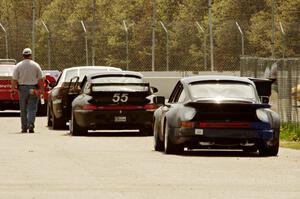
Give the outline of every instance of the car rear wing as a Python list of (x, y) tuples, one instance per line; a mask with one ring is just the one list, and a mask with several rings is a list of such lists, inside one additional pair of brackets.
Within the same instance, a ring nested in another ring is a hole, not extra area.
[(275, 81), (275, 79), (256, 78), (255, 78), (250, 77), (247, 79), (249, 79), (254, 82), (255, 85), (257, 90), (258, 95), (263, 103), (268, 103), (269, 99), (269, 98), (271, 95), (272, 89), (272, 85)]
[(217, 108), (223, 107), (221, 108), (224, 112), (224, 110), (231, 111), (238, 111), (249, 112), (252, 110), (254, 110), (264, 108), (270, 108), (270, 105), (268, 104), (254, 103), (256, 104), (246, 103), (239, 103), (235, 102), (229, 103), (221, 103), (221, 105), (217, 103), (213, 102), (203, 102), (191, 101), (193, 102), (188, 102), (183, 105), (188, 106), (196, 108), (200, 110), (207, 111), (214, 108), (214, 107)]
[[(91, 86), (92, 92), (95, 92), (93, 88), (96, 87), (114, 86), (136, 86), (145, 87), (148, 88), (143, 91), (144, 92), (149, 92), (149, 94), (152, 94), (152, 91), (149, 83), (92, 83)], [(134, 90), (131, 92), (138, 92), (138, 90), (134, 91)], [(111, 90), (114, 91), (116, 90)]]

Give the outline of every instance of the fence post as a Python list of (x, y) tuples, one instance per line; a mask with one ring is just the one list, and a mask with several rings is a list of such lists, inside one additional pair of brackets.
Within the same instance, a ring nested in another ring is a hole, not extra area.
[(6, 59), (10, 58), (9, 57), (8, 48), (8, 41), (7, 32), (3, 25), (0, 23), (0, 27), (1, 27), (5, 34), (5, 39), (6, 53)]

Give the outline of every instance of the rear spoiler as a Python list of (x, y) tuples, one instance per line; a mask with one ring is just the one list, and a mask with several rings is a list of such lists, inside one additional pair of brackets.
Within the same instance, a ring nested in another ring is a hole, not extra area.
[(268, 104), (260, 103), (253, 104), (243, 103), (225, 103), (220, 105), (220, 104), (212, 102), (188, 102), (183, 105), (188, 106), (200, 109), (206, 110), (206, 111), (212, 107), (221, 107), (225, 108), (229, 110), (246, 110), (244, 111), (251, 109), (269, 108), (272, 107)]
[(91, 85), (91, 89), (93, 87), (110, 86), (140, 86), (147, 87), (147, 91), (142, 91), (144, 92), (148, 92), (149, 94), (153, 93), (153, 92), (150, 86), (150, 83), (92, 83)]
[(122, 86), (126, 85), (135, 86), (141, 86), (150, 87), (150, 84), (148, 83), (92, 83), (91, 86)]
[(276, 79), (272, 79), (258, 78), (248, 77), (249, 80), (253, 81), (256, 87), (258, 95), (260, 96), (258, 97), (270, 97), (271, 95), (272, 88), (272, 84), (276, 81)]

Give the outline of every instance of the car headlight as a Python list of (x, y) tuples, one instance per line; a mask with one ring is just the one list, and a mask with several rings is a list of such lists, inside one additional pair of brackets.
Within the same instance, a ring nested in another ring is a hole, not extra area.
[(267, 112), (263, 109), (257, 109), (256, 112), (256, 114), (259, 120), (261, 120), (263, 122), (269, 122), (269, 116)]
[(194, 108), (190, 107), (186, 107), (182, 109), (181, 108), (180, 113), (179, 111), (181, 121), (188, 121), (193, 119), (196, 114), (196, 110)]

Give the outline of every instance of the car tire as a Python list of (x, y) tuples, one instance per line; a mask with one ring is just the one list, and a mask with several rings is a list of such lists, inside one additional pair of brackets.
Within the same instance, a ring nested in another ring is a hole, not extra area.
[(70, 125), (69, 123), (70, 131), (70, 135), (74, 136), (78, 136), (85, 135), (87, 132), (87, 130), (83, 128), (78, 125), (75, 118), (74, 119), (74, 115), (72, 112), (71, 118)]
[(55, 117), (55, 116), (52, 110), (50, 110), (51, 118), (52, 125), (52, 129), (55, 130), (64, 129), (66, 126), (65, 121), (61, 119)]
[(170, 138), (169, 131), (169, 127), (167, 123), (167, 121), (165, 122), (164, 135), (164, 152), (167, 154), (178, 154), (182, 153), (184, 148), (183, 147), (183, 146), (178, 144), (174, 144)]
[(47, 114), (47, 104), (40, 104), (39, 102), (37, 111), (36, 115), (39, 116), (46, 116)]
[(277, 156), (277, 155), (279, 151), (279, 131), (281, 130), (277, 129), (275, 131), (275, 135), (277, 134), (276, 138), (273, 139), (275, 140), (272, 140), (273, 145), (269, 146), (266, 142), (262, 142), (259, 148), (259, 154), (262, 156)]
[(153, 132), (154, 136), (153, 134), (154, 140), (154, 150), (157, 151), (164, 151), (164, 142), (160, 140), (159, 136), (159, 132), (157, 128), (156, 121), (155, 119), (153, 130), (155, 131)]
[(139, 130), (142, 135), (145, 136), (152, 136), (153, 134), (153, 128), (149, 127), (151, 128), (147, 127), (149, 128), (142, 128)]
[(48, 105), (47, 108), (47, 126), (50, 127), (52, 126), (52, 123), (50, 109), (50, 105)]

